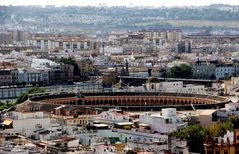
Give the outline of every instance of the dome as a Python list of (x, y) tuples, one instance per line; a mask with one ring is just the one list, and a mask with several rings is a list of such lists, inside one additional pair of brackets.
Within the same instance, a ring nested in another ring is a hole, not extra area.
[(158, 83), (161, 82), (157, 79), (159, 78), (154, 77), (149, 78), (146, 82), (147, 83)]

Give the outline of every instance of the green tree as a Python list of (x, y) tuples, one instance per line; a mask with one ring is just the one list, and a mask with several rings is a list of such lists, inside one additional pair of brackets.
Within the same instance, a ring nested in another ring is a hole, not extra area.
[(29, 95), (29, 94), (40, 93), (44, 92), (44, 90), (39, 87), (33, 87), (31, 88), (25, 92), (20, 95), (16, 101), (16, 104), (19, 104), (24, 102), (28, 99)]
[(74, 75), (80, 76), (78, 75), (80, 75), (79, 68), (76, 62), (72, 57), (66, 58), (63, 57), (58, 61), (64, 64), (72, 65), (74, 68), (74, 73), (73, 71)]
[[(203, 144), (207, 136), (207, 130), (198, 124), (193, 124), (195, 125), (190, 125), (186, 128), (182, 130), (173, 132), (171, 135), (181, 139), (183, 139), (187, 141), (189, 147), (189, 151), (192, 152), (197, 152), (202, 153), (204, 152), (204, 148)], [(196, 145), (198, 146), (195, 146)]]
[(182, 64), (180, 65), (174, 66), (170, 69), (169, 76), (169, 77), (176, 78), (191, 78), (193, 74), (193, 71), (191, 66), (186, 64)]
[(229, 121), (231, 124), (234, 130), (235, 129), (239, 129), (239, 116), (233, 116), (229, 117), (230, 118), (226, 121)]
[(212, 137), (212, 138), (220, 136), (223, 136), (226, 132), (227, 130), (231, 130), (232, 128), (232, 123), (228, 120), (224, 122), (218, 122), (214, 124), (208, 126), (207, 129), (207, 137)]
[(167, 72), (163, 72), (161, 76), (163, 78), (167, 78), (168, 74), (167, 76)]
[(205, 128), (201, 126), (198, 124), (191, 125), (186, 128), (182, 130), (176, 131), (172, 133), (171, 134), (171, 135), (181, 139), (183, 139), (187, 140), (190, 152), (195, 152), (204, 153), (204, 143), (207, 138), (212, 138), (222, 136), (226, 133), (227, 130), (230, 130), (239, 128), (239, 116), (235, 116), (231, 117), (227, 120), (223, 122), (218, 122), (214, 124), (212, 124)]

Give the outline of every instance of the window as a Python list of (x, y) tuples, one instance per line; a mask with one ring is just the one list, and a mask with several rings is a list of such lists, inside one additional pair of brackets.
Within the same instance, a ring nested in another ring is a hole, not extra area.
[(165, 119), (165, 123), (168, 124), (169, 123), (169, 119)]
[(237, 140), (239, 140), (239, 135), (237, 135)]
[(73, 48), (76, 49), (77, 49), (77, 44), (73, 44)]
[(80, 45), (80, 49), (84, 49), (84, 44), (83, 41)]
[(66, 44), (66, 48), (69, 49), (70, 48), (70, 44)]
[(151, 88), (152, 89), (154, 89), (154, 85), (152, 83)]

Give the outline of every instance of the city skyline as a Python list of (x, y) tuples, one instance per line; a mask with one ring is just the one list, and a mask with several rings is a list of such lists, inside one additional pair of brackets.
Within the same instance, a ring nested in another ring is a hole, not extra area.
[(239, 1), (231, 0), (213, 0), (201, 1), (183, 0), (173, 1), (153, 0), (149, 0), (151, 1), (145, 0), (138, 1), (136, 0), (123, 0), (119, 1), (111, 0), (100, 0), (80, 1), (69, 1), (71, 2), (64, 0), (53, 0), (49, 1), (45, 0), (40, 1), (36, 0), (9, 0), (7, 1), (0, 1), (0, 5), (39, 5), (44, 6), (48, 5), (63, 6), (69, 6), (73, 5), (78, 6), (89, 6), (87, 5), (94, 6), (99, 6), (103, 5), (110, 6), (153, 6), (157, 7), (164, 6), (201, 6), (213, 4), (224, 4), (235, 5), (239, 5)]

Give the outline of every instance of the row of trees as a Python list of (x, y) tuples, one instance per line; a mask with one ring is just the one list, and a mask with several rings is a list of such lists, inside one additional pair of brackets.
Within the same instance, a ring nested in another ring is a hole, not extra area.
[(192, 78), (193, 74), (193, 70), (191, 66), (186, 64), (180, 64), (182, 65), (177, 65), (172, 67), (168, 72), (164, 72), (162, 75), (162, 77), (167, 78)]
[(38, 87), (33, 87), (31, 88), (25, 92), (20, 95), (15, 102), (12, 102), (8, 101), (4, 102), (0, 101), (0, 111), (5, 110), (3, 109), (7, 109), (18, 104), (25, 102), (28, 98), (30, 94), (39, 93), (45, 92), (44, 91), (42, 88)]
[(41, 88), (39, 87), (33, 87), (31, 88), (25, 92), (20, 95), (16, 101), (16, 104), (19, 104), (25, 102), (28, 98), (30, 94), (38, 93), (42, 93), (45, 91)]
[(193, 152), (204, 153), (204, 143), (207, 138), (212, 138), (222, 136), (226, 133), (227, 130), (239, 129), (239, 116), (232, 116), (227, 120), (223, 122), (218, 122), (209, 126), (205, 128), (198, 124), (189, 125), (188, 127), (182, 130), (176, 131), (172, 133), (171, 134), (171, 135), (181, 139), (187, 140), (189, 148), (190, 151)]
[(0, 101), (0, 111), (2, 111), (2, 110), (10, 108), (10, 107), (15, 105), (15, 103), (13, 102), (8, 101), (4, 102)]

